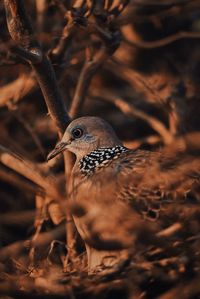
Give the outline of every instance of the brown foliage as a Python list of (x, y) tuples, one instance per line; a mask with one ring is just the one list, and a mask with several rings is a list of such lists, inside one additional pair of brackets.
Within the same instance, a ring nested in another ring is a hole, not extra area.
[[(200, 194), (199, 178), (200, 164), (200, 140), (199, 69), (200, 1), (156, 0), (66, 1), (60, 0), (42, 1), (5, 0), (0, 6), (1, 39), (0, 52), (0, 112), (1, 116), (0, 127), (0, 195), (1, 199), (0, 220), (0, 298), (126, 298), (195, 299), (200, 297), (200, 210), (199, 206)], [(102, 221), (98, 222), (91, 216), (88, 221), (91, 234), (86, 242), (100, 250), (129, 248), (129, 255), (126, 261), (118, 264), (112, 272), (106, 275), (88, 275), (84, 245), (78, 237), (71, 218), (70, 209), (76, 214), (83, 215), (88, 207), (79, 205), (69, 207), (66, 187), (73, 163), (73, 157), (66, 155), (46, 164), (46, 157), (71, 119), (80, 115), (98, 115), (108, 120), (115, 128), (120, 138), (131, 148), (160, 149), (169, 157), (169, 161), (158, 161), (145, 173), (139, 184), (140, 190), (144, 186), (153, 189), (165, 181), (169, 193), (176, 194), (174, 203), (165, 207), (159, 221), (149, 222), (136, 213), (116, 209), (112, 211), (112, 224), (109, 210), (102, 214)], [(188, 189), (188, 182), (193, 179), (193, 186)], [(168, 168), (162, 167), (165, 162)]]

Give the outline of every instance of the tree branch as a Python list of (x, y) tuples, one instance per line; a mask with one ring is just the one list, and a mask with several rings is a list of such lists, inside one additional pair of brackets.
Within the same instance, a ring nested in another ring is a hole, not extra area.
[(37, 166), (29, 161), (22, 160), (21, 158), (17, 156), (7, 149), (2, 146), (0, 146), (0, 162), (6, 166), (20, 174), (29, 180), (33, 182), (44, 189), (47, 195), (51, 198), (57, 199), (61, 199), (62, 195), (58, 192), (57, 187), (56, 189), (55, 179), (49, 177), (45, 177)]
[(108, 55), (105, 47), (102, 47), (91, 59), (88, 49), (86, 51), (86, 60), (81, 71), (78, 82), (76, 88), (69, 114), (73, 118), (77, 117), (78, 113), (79, 113), (82, 106), (87, 93), (88, 88), (92, 78), (95, 73), (106, 59), (107, 59)]
[(53, 120), (57, 126), (60, 133), (63, 133), (66, 127), (70, 120), (59, 90), (54, 71), (50, 62), (48, 58), (43, 54), (40, 46), (34, 36), (32, 28), (28, 18), (25, 11), (22, 0), (4, 0), (4, 3), (6, 12), (8, 29), (12, 38), (16, 44), (15, 51), (17, 48), (17, 53), (24, 59), (28, 61), (32, 68), (35, 72), (36, 78), (39, 84), (43, 94), (50, 114)]

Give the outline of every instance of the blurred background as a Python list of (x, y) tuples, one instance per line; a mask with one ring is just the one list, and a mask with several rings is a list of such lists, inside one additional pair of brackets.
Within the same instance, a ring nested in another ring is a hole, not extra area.
[[(134, 149), (141, 148), (151, 150), (159, 149), (170, 143), (172, 139), (200, 130), (200, 107), (199, 103), (200, 85), (200, 0), (134, 0), (126, 1), (108, 0), (102, 1), (28, 0), (24, 2), (26, 13), (32, 24), (34, 37), (40, 44), (43, 52), (48, 55), (55, 72), (60, 92), (70, 116), (94, 115), (102, 117), (110, 122), (125, 145)], [(44, 200), (43, 188), (61, 200), (65, 197), (65, 179), (63, 158), (61, 157), (47, 164), (46, 157), (58, 140), (58, 129), (50, 116), (34, 72), (30, 64), (18, 53), (7, 28), (6, 16), (3, 1), (0, 5), (0, 145), (0, 197), (1, 201), (0, 214), (0, 269), (9, 276), (2, 277), (2, 286), (5, 294), (7, 289), (3, 283), (12, 281), (12, 274), (30, 274), (30, 263), (35, 270), (33, 277), (39, 277), (37, 264), (46, 263), (46, 258), (56, 260), (56, 264), (62, 264), (65, 253), (65, 235), (63, 207), (55, 201)], [(140, 282), (135, 282), (135, 298), (157, 298), (158, 293), (161, 299), (173, 298), (178, 294), (166, 292), (177, 283), (177, 293), (180, 285), (180, 277), (171, 284), (167, 281), (156, 294), (156, 283), (153, 287), (153, 294), (142, 284), (147, 278), (137, 276)], [(105, 293), (108, 298), (119, 298), (122, 290), (122, 298), (127, 298), (124, 286), (116, 285), (117, 293)], [(198, 298), (199, 291), (194, 295), (185, 295), (178, 298)], [(56, 244), (56, 252), (51, 242), (56, 239), (64, 242)], [(18, 283), (10, 296), (16, 297), (16, 289), (20, 289)], [(38, 252), (33, 244), (36, 238), (40, 248)], [(33, 286), (30, 282), (26, 287), (32, 291)], [(27, 239), (32, 239), (32, 246), (28, 243)], [(98, 296), (103, 297), (101, 288)], [(198, 284), (193, 282), (191, 289)], [(44, 243), (40, 234), (44, 234)], [(79, 105), (75, 105), (79, 97)], [(92, 290), (92, 296), (97, 296)], [(41, 280), (37, 283), (41, 287)]]

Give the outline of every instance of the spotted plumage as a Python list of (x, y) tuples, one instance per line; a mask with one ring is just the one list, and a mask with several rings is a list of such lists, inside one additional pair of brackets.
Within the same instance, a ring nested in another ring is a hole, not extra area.
[[(71, 122), (67, 129), (61, 141), (49, 155), (48, 159), (52, 158), (65, 149), (73, 152), (76, 156), (76, 162), (72, 172), (69, 191), (70, 197), (70, 201), (76, 206), (82, 207), (84, 211), (78, 214), (74, 213), (74, 220), (77, 228), (82, 238), (86, 243), (89, 269), (92, 269), (105, 262), (104, 260), (111, 256), (118, 260), (124, 255), (124, 251), (98, 250), (88, 243), (93, 232), (102, 231), (102, 238), (106, 238), (108, 231), (110, 232), (109, 239), (118, 235), (118, 229), (123, 229), (124, 235), (130, 227), (129, 224), (140, 215), (145, 219), (157, 220), (165, 208), (165, 206), (174, 201), (176, 197), (176, 191), (181, 193), (180, 198), (184, 197), (193, 185), (194, 179), (191, 174), (183, 177), (174, 178), (173, 168), (179, 167), (181, 156), (172, 158), (159, 152), (154, 152), (139, 150), (130, 150), (124, 147), (119, 139), (110, 125), (100, 118), (94, 117), (81, 117)], [(177, 185), (177, 181), (181, 187), (179, 191)], [(106, 224), (106, 231), (103, 229)]]
[(111, 161), (116, 159), (123, 153), (128, 151), (128, 149), (123, 146), (114, 146), (116, 147), (108, 148), (101, 148), (93, 151), (87, 155), (82, 158), (79, 162), (80, 171), (83, 175), (87, 175), (88, 176), (99, 170), (100, 168), (108, 166), (108, 165)]

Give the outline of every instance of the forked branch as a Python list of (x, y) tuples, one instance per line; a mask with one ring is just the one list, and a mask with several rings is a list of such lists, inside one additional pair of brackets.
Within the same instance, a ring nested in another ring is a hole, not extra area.
[(13, 40), (17, 44), (14, 48), (15, 52), (19, 55), (24, 59), (28, 61), (32, 68), (35, 72), (36, 77), (41, 89), (45, 99), (47, 107), (52, 118), (58, 128), (60, 133), (64, 131), (66, 127), (69, 122), (69, 117), (60, 93), (55, 74), (51, 64), (47, 56), (42, 52), (41, 48), (34, 35), (31, 25), (24, 8), (23, 1), (21, 0), (4, 0), (4, 3), (6, 12), (8, 29)]

